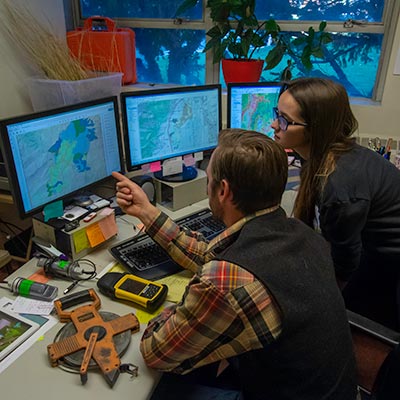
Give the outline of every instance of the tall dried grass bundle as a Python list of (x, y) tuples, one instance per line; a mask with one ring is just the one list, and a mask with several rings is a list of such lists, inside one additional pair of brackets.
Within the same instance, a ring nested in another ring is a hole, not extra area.
[(47, 78), (57, 80), (77, 80), (86, 79), (94, 75), (83, 68), (78, 59), (72, 56), (66, 43), (41, 24), (38, 20), (31, 16), (28, 9), (15, 5), (9, 0), (2, 0), (0, 12), (0, 27), (17, 46), (23, 51), (30, 61), (34, 63), (45, 75)]

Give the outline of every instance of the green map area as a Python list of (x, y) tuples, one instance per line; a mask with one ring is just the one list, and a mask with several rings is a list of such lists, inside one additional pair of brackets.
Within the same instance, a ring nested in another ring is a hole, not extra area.
[(204, 145), (215, 144), (217, 140), (217, 133), (215, 127), (218, 123), (218, 118), (217, 113), (204, 112), (210, 109), (210, 105), (206, 105), (210, 98), (200, 95), (192, 98), (170, 100), (166, 100), (142, 103), (138, 105), (139, 114), (140, 138), (141, 147), (140, 149), (142, 158), (147, 159), (155, 155), (173, 154), (186, 151), (188, 149), (198, 148)]
[(274, 93), (269, 94), (248, 94), (242, 95), (242, 114), (241, 118), (242, 124), (242, 128), (257, 131), (265, 134), (271, 137), (273, 136), (273, 130), (270, 126), (273, 121), (272, 112), (272, 108), (276, 106), (278, 101), (278, 94)]
[(99, 117), (95, 116), (40, 129), (18, 136), (18, 145), (20, 152), (31, 204), (35, 206), (74, 191), (105, 175), (100, 166), (104, 163), (97, 163), (96, 159), (103, 146), (101, 136), (96, 135), (100, 128), (100, 122)]

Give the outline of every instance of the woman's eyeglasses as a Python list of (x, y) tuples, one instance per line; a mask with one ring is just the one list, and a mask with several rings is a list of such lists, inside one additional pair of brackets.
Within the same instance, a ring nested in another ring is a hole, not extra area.
[(308, 125), (305, 123), (298, 122), (292, 121), (288, 121), (284, 116), (280, 114), (278, 109), (277, 107), (273, 107), (273, 116), (274, 120), (278, 119), (279, 126), (282, 131), (287, 131), (289, 125), (306, 126)]

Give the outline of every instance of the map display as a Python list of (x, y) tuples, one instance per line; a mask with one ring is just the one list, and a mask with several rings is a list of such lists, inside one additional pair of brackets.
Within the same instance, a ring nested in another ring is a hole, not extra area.
[(140, 138), (139, 145), (133, 150), (132, 159), (139, 163), (167, 158), (216, 146), (219, 129), (218, 103), (212, 95), (200, 94), (177, 97), (139, 102), (137, 106), (137, 124)]
[(270, 125), (273, 121), (272, 112), (272, 108), (276, 106), (278, 98), (277, 93), (266, 93), (262, 94), (252, 93), (247, 94), (242, 94), (241, 99), (241, 128), (260, 132), (265, 134), (268, 136), (273, 137), (274, 132)]
[(37, 129), (17, 136), (17, 141), (22, 163), (21, 167), (25, 174), (25, 181), (31, 204), (36, 205), (46, 203), (63, 195), (70, 193), (95, 181), (105, 176), (105, 163), (95, 159), (103, 152), (102, 135), (97, 134), (100, 130), (100, 117), (95, 115), (88, 118), (84, 118)]

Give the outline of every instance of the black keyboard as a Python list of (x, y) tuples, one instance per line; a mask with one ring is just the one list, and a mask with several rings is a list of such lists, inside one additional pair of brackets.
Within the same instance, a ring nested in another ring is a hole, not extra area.
[[(182, 270), (180, 266), (173, 261), (165, 251), (146, 234), (123, 241), (110, 249), (111, 254), (124, 266), (133, 274), (151, 280), (155, 280), (173, 274)], [(216, 236), (225, 229), (225, 225), (221, 222), (216, 220), (209, 209), (205, 209), (175, 221), (177, 224), (190, 230), (202, 233), (205, 238), (209, 240)]]

